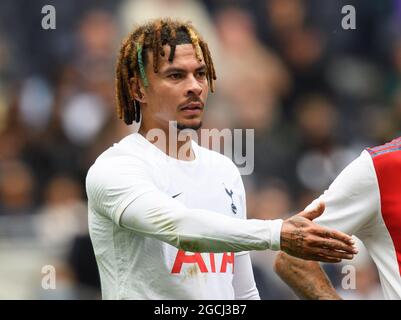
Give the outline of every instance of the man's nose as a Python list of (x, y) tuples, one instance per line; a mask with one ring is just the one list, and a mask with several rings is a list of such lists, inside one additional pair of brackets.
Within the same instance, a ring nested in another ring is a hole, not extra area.
[(187, 94), (188, 96), (193, 95), (200, 96), (202, 92), (202, 87), (198, 80), (192, 75), (190, 75), (188, 81)]

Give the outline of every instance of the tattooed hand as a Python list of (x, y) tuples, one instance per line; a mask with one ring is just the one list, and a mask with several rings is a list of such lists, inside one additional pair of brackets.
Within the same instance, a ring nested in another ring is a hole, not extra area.
[(321, 215), (326, 207), (321, 202), (318, 207), (310, 211), (303, 211), (284, 221), (282, 226), (281, 235), (281, 250), (290, 255), (307, 260), (313, 260), (325, 262), (339, 262), (343, 259), (352, 259), (357, 250), (354, 246), (354, 242), (351, 237), (341, 232), (322, 227), (312, 222), (312, 220)]

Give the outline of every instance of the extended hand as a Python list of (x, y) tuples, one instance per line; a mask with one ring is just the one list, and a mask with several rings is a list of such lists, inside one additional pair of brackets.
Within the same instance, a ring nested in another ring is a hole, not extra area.
[(357, 253), (357, 249), (353, 246), (354, 242), (352, 238), (346, 234), (320, 226), (311, 221), (321, 215), (326, 207), (321, 202), (318, 207), (310, 211), (303, 211), (291, 217), (283, 222), (281, 233), (281, 250), (293, 256), (307, 260), (313, 260), (325, 262), (339, 262), (343, 259), (352, 259), (353, 255)]

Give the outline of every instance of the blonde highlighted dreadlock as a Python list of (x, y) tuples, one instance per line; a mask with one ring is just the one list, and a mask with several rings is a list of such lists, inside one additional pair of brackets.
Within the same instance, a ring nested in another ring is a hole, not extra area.
[(140, 109), (139, 102), (135, 100), (130, 86), (135, 86), (137, 92), (139, 92), (139, 79), (141, 79), (145, 87), (149, 85), (146, 75), (145, 68), (147, 61), (147, 52), (151, 51), (153, 55), (153, 70), (156, 74), (159, 70), (159, 56), (165, 56), (164, 45), (169, 45), (171, 50), (168, 59), (171, 63), (174, 60), (176, 45), (190, 43), (193, 45), (197, 58), (200, 63), (203, 55), (207, 71), (207, 78), (211, 91), (214, 92), (214, 82), (216, 79), (216, 75), (211, 55), (207, 44), (201, 37), (191, 24), (169, 19), (157, 19), (138, 27), (123, 41), (117, 63), (116, 70), (116, 89), (117, 111), (119, 118), (124, 120), (127, 125), (132, 124), (134, 120), (139, 123), (140, 115)]

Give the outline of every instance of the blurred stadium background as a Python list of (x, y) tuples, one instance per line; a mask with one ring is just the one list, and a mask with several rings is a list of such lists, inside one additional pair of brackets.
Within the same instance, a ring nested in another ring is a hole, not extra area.
[[(324, 190), (339, 172), (366, 147), (382, 143), (400, 135), (401, 123), (401, 0), (395, 0), (285, 0), (245, 0), (241, 1), (209, 0), (128, 0), (40, 1), (4, 0), (0, 4), (0, 299), (100, 299), (97, 269), (87, 231), (86, 199), (84, 185), (86, 171), (98, 154), (131, 131), (117, 120), (114, 110), (114, 65), (120, 42), (135, 23), (157, 16), (179, 17), (192, 21), (210, 43), (217, 71), (217, 92), (209, 97), (205, 126), (212, 128), (255, 128), (255, 169), (252, 175), (244, 177), (247, 192), (248, 218), (282, 218), (301, 209)], [(381, 298), (376, 269), (363, 252), (353, 263), (357, 269), (357, 287), (354, 291), (341, 289), (342, 265), (325, 266), (333, 282), (347, 299)], [(262, 299), (295, 299), (294, 295), (274, 274), (272, 267), (274, 252), (253, 252), (254, 273)], [(356, 10), (356, 30), (343, 30), (341, 26), (341, 7), (347, 4), (354, 5)], [(55, 5), (57, 15), (56, 30), (43, 30), (41, 8), (47, 4)], [(44, 290), (41, 285), (44, 265), (53, 265), (57, 272), (57, 290)]]

